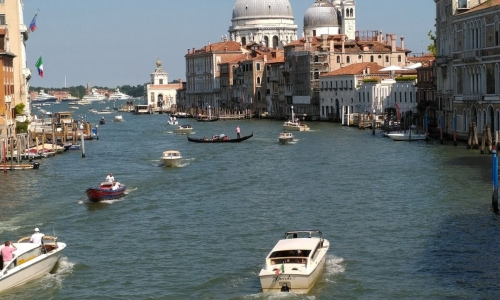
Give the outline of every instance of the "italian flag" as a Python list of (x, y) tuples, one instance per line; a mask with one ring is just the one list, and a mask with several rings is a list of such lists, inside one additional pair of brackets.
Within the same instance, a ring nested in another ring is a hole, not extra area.
[(40, 56), (36, 63), (36, 68), (37, 66), (39, 76), (43, 78), (43, 64), (42, 57)]

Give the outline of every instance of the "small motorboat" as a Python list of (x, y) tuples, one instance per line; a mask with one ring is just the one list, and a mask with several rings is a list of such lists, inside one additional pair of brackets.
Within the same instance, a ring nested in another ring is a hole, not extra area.
[(169, 167), (174, 167), (179, 166), (180, 163), (182, 159), (181, 153), (179, 151), (175, 150), (167, 150), (162, 153), (161, 161), (162, 160), (164, 166)]
[(173, 133), (180, 134), (190, 134), (192, 132), (193, 128), (192, 129), (191, 125), (181, 125), (179, 126), (173, 130)]
[(99, 124), (103, 125), (104, 123), (105, 125), (105, 118), (103, 117), (102, 116), (99, 122)]
[(309, 131), (310, 129), (308, 126), (308, 125), (298, 122), (289, 121), (285, 121), (283, 125), (284, 130), (293, 131)]
[(263, 292), (292, 292), (298, 294), (308, 293), (315, 284), (323, 270), (328, 249), (330, 245), (329, 241), (323, 238), (320, 230), (298, 230), (286, 232), (284, 238), (278, 241), (266, 258), (264, 267), (259, 274), (260, 281)]
[(283, 132), (279, 134), (278, 140), (279, 144), (288, 144), (293, 141), (294, 137), (292, 133), (288, 132)]
[(117, 122), (122, 122), (123, 120), (123, 119), (122, 115), (118, 115), (114, 116), (114, 121)]
[(121, 184), (118, 182), (102, 182), (96, 187), (91, 187), (86, 190), (87, 195), (89, 200), (93, 202), (98, 202), (104, 200), (111, 200), (120, 198), (125, 196), (126, 186)]
[[(30, 237), (22, 238), (12, 245), (18, 249), (14, 251), (14, 259), (4, 263), (3, 268), (0, 273), (0, 292), (22, 285), (30, 281), (40, 277), (52, 271), (66, 246), (66, 243), (58, 242), (57, 237), (49, 236), (43, 236), (41, 244), (30, 243)], [(2, 243), (1, 249), (5, 247)]]

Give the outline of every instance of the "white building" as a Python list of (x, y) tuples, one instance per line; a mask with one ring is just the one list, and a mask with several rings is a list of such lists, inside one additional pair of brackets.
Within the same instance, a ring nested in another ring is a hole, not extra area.
[(146, 95), (147, 105), (155, 110), (160, 110), (169, 111), (176, 107), (177, 90), (182, 88), (182, 82), (180, 79), (178, 83), (173, 83), (169, 84), (168, 79), (168, 74), (163, 70), (161, 61), (159, 59), (156, 63), (156, 67), (155, 71), (151, 75), (151, 79), (150, 83), (146, 87)]
[(287, 0), (237, 0), (233, 8), (232, 25), (229, 29), (230, 40), (238, 42), (243, 46), (250, 43), (255, 42), (262, 44), (268, 47), (277, 48), (281, 47), (297, 39), (297, 26), (294, 22), (294, 18), (291, 3)]
[(342, 124), (347, 125), (351, 115), (354, 114), (372, 113), (378, 115), (385, 113), (389, 108), (396, 110), (401, 114), (411, 111), (413, 114), (417, 114), (417, 104), (416, 93), (417, 95), (416, 81), (410, 76), (400, 76), (395, 79), (389, 78), (389, 73), (381, 71), (382, 66), (372, 63), (362, 63), (351, 65), (329, 73), (325, 74), (320, 77), (320, 118), (325, 120), (330, 119), (339, 119), (342, 115)]

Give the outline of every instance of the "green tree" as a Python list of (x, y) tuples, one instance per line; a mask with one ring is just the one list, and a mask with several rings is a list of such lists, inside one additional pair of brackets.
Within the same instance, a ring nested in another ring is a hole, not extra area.
[(432, 43), (428, 45), (427, 50), (435, 56), (436, 56), (436, 38), (435, 33), (431, 32), (433, 31), (431, 29), (428, 33), (428, 37), (429, 37)]

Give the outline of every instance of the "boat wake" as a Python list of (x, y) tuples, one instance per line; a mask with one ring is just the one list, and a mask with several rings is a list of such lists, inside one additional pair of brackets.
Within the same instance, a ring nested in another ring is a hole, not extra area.
[(56, 265), (56, 268), (50, 273), (44, 276), (41, 280), (42, 286), (46, 287), (47, 289), (56, 286), (59, 288), (62, 288), (62, 284), (65, 279), (73, 273), (74, 268), (75, 264), (69, 261), (68, 262), (68, 257), (61, 257)]
[(326, 278), (324, 279), (328, 282), (333, 280), (334, 282), (333, 277), (337, 275), (345, 272), (344, 259), (340, 257), (338, 257), (334, 255), (327, 255), (325, 263), (325, 272), (324, 274)]

